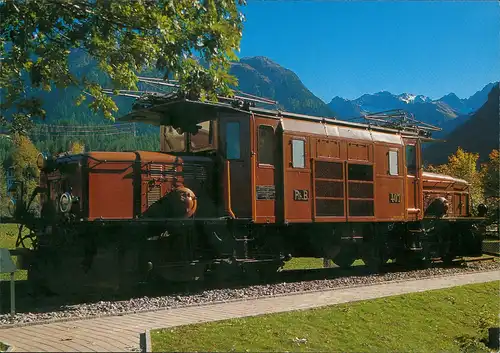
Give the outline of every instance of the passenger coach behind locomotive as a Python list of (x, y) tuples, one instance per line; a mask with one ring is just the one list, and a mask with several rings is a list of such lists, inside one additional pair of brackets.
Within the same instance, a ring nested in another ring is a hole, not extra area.
[(169, 279), (189, 279), (202, 277), (207, 274), (228, 273), (228, 269), (274, 273), (291, 256), (329, 258), (341, 266), (350, 266), (358, 257), (375, 269), (389, 259), (427, 261), (434, 257), (451, 258), (481, 253), (481, 232), (477, 227), (483, 219), (470, 216), (469, 186), (465, 181), (422, 171), (421, 154), (422, 130), (412, 122), (411, 127), (401, 124), (398, 129), (301, 115), (255, 107), (236, 99), (212, 103), (167, 96), (155, 104), (144, 105), (121, 119), (161, 126), (161, 152), (93, 152), (40, 159), (42, 218), (28, 222), (25, 216), (21, 217), (37, 242), (29, 262), (29, 278), (56, 290), (81, 290), (85, 286), (127, 287), (157, 275)]

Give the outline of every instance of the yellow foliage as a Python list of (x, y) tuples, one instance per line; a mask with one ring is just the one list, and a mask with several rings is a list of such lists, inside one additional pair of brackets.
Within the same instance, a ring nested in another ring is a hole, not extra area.
[(500, 169), (500, 155), (499, 150), (495, 149), (489, 154), (489, 161), (482, 165), (481, 172), (483, 179), (485, 194), (486, 197), (493, 197), (500, 198), (500, 181), (499, 177)]
[(84, 153), (85, 149), (85, 145), (82, 143), (78, 141), (76, 141), (71, 143), (69, 151), (72, 154), (79, 154)]
[(12, 159), (14, 170), (14, 175), (16, 179), (34, 178), (38, 178), (39, 174), (39, 171), (36, 165), (36, 160), (39, 153), (37, 149), (28, 137), (23, 135), (18, 134), (14, 134), (12, 138), (14, 147), (12, 154)]
[(481, 172), (486, 200), (485, 201), (489, 211), (489, 218), (491, 222), (498, 224), (500, 216), (500, 180), (499, 176), (500, 172), (500, 155), (499, 150), (495, 149), (489, 154), (489, 161), (482, 165)]
[(14, 148), (11, 156), (12, 158), (12, 164), (14, 171), (14, 176), (17, 181), (21, 181), (24, 183), (26, 192), (25, 197), (29, 197), (38, 184), (39, 170), (36, 164), (36, 160), (39, 153), (37, 149), (28, 137), (15, 133), (12, 138)]
[(483, 178), (481, 173), (476, 166), (479, 158), (479, 154), (467, 152), (459, 147), (454, 155), (449, 156), (447, 164), (440, 165), (435, 167), (429, 166), (428, 171), (435, 172), (447, 175), (466, 180), (470, 185), (470, 192), (472, 201), (474, 208), (480, 203), (484, 202)]
[(9, 201), (10, 199), (7, 193), (6, 182), (6, 176), (4, 170), (0, 168), (0, 216), (3, 216), (9, 214), (7, 213)]

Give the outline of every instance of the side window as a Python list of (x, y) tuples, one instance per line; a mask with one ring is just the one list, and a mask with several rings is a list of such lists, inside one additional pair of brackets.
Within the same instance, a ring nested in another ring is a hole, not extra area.
[(292, 167), (295, 168), (305, 168), (305, 141), (303, 140), (299, 140), (293, 139), (292, 142)]
[(398, 155), (398, 151), (389, 151), (388, 155), (389, 161), (388, 166), (389, 164), (389, 175), (391, 175), (395, 176), (399, 174)]
[(239, 122), (227, 122), (226, 127), (226, 159), (240, 159), (241, 150), (240, 141), (240, 126)]
[(274, 165), (274, 150), (275, 144), (274, 137), (275, 139), (274, 129), (270, 126), (264, 125), (260, 125), (258, 131), (258, 163), (265, 164)]
[(417, 166), (416, 165), (416, 150), (415, 146), (411, 145), (407, 145), (406, 148), (406, 165), (408, 174), (415, 175), (416, 173)]

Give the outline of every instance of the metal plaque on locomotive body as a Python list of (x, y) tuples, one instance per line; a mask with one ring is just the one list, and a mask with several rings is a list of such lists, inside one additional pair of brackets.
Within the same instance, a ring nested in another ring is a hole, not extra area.
[(275, 192), (275, 186), (273, 185), (257, 185), (256, 188), (256, 199), (259, 200), (275, 200), (276, 197)]

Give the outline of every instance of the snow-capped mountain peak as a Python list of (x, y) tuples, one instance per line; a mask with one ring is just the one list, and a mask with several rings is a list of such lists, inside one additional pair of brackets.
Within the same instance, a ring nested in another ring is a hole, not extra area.
[(408, 104), (413, 102), (416, 97), (416, 95), (405, 93), (402, 94), (396, 97), (400, 100)]
[(433, 101), (428, 97), (423, 95), (417, 95), (406, 93), (404, 93), (397, 96), (397, 98), (401, 101), (407, 104), (418, 103), (425, 103)]
[(414, 103), (427, 103), (432, 102), (432, 99), (426, 96), (422, 95), (417, 95), (414, 100)]

